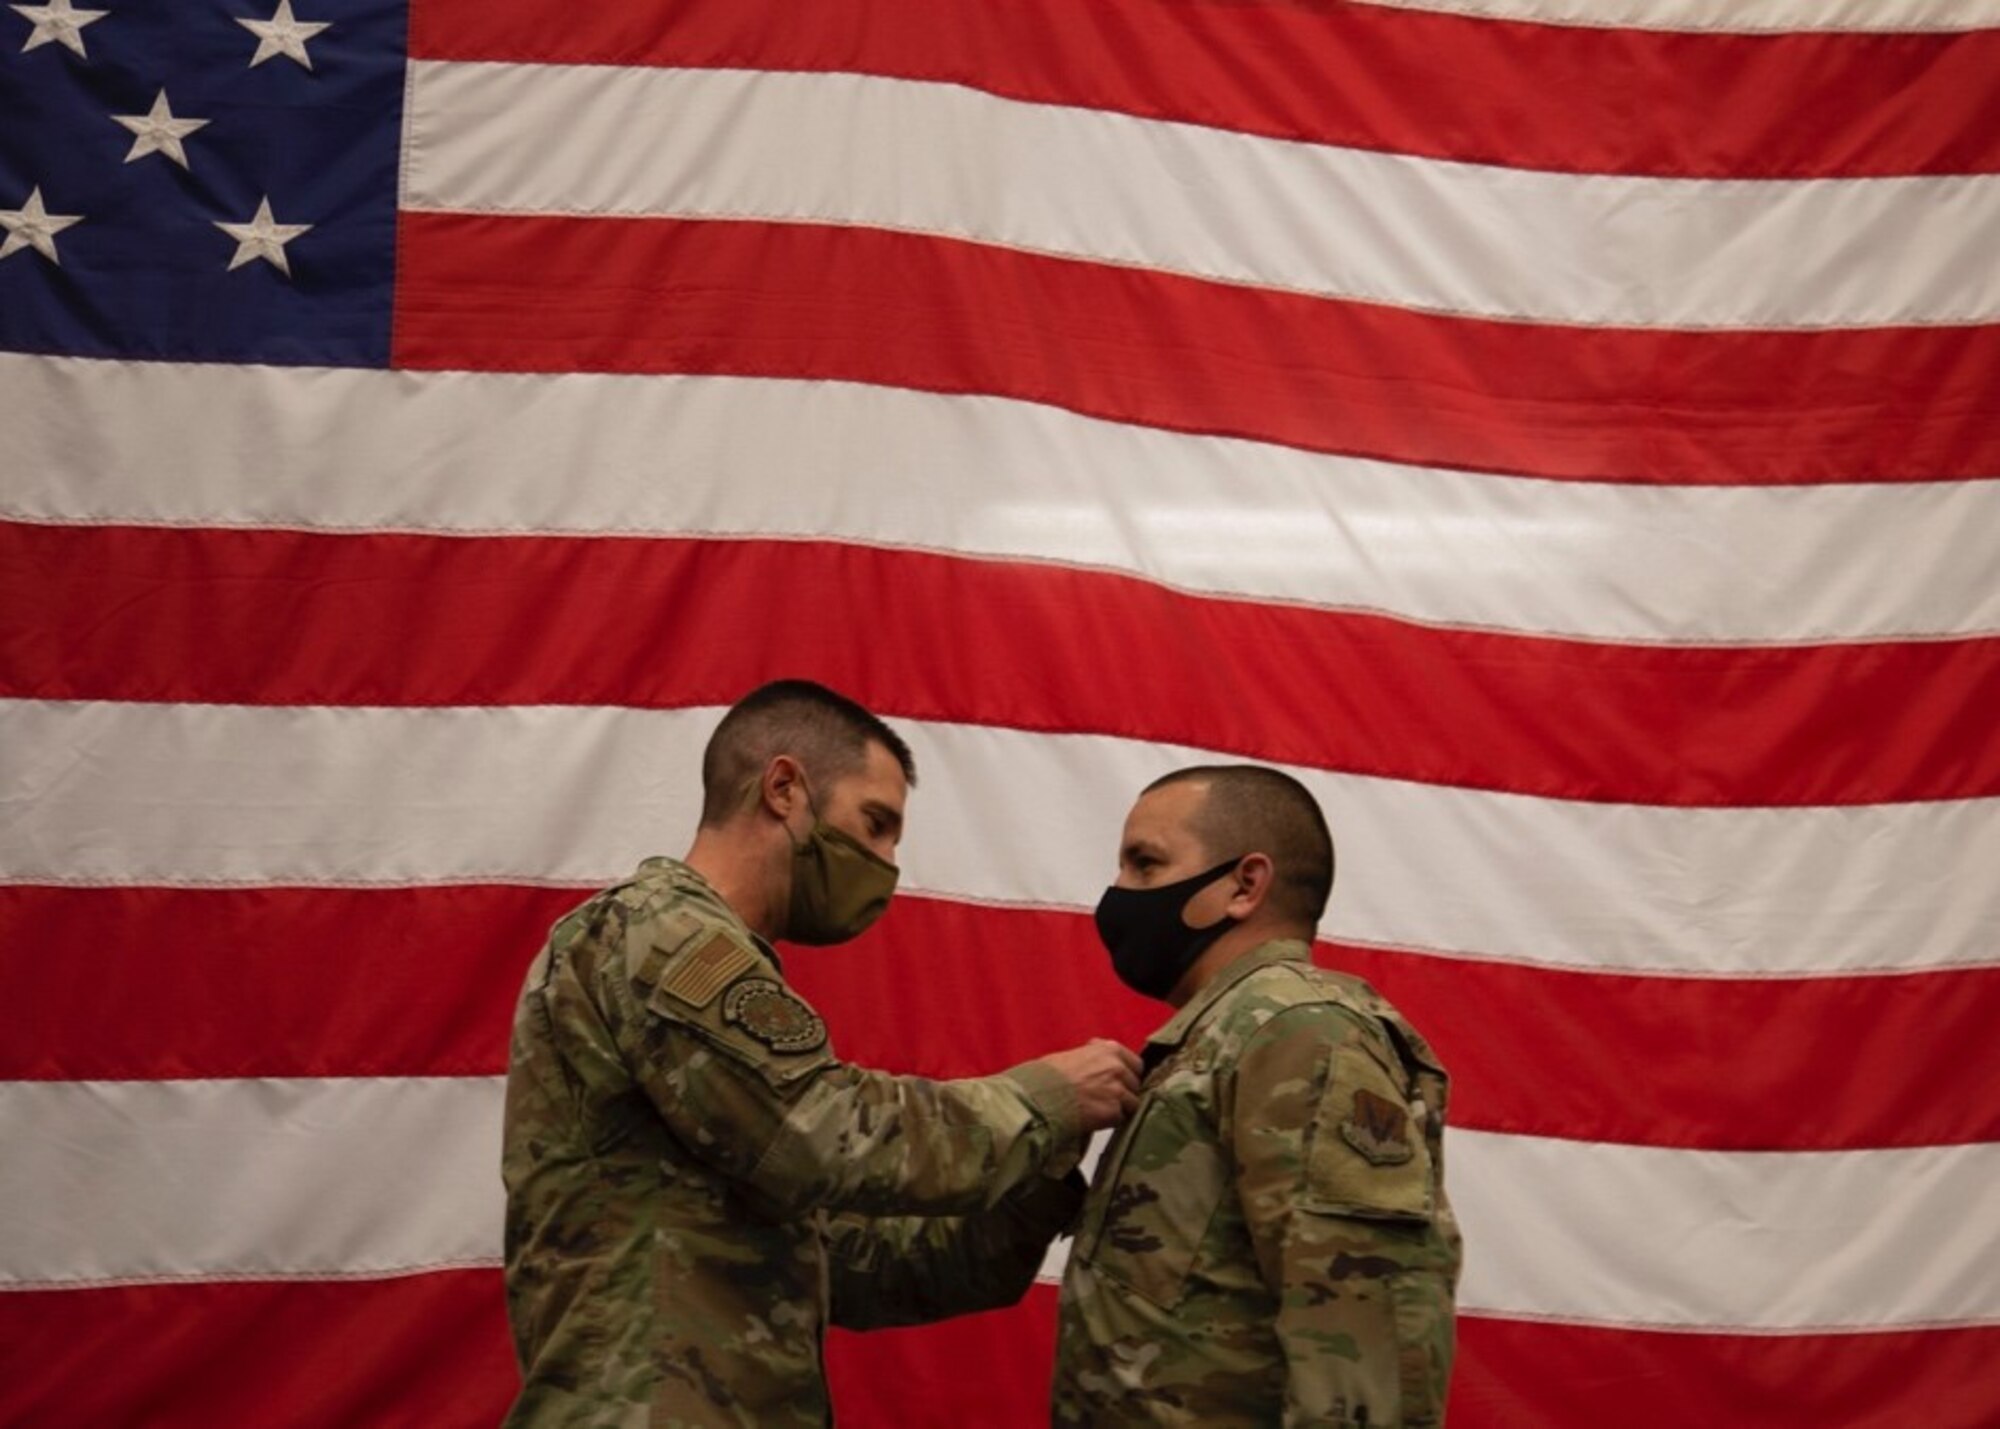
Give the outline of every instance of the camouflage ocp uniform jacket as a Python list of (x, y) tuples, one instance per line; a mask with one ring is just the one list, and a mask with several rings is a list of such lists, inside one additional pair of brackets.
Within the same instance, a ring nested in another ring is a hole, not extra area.
[(1141, 1105), (1108, 1149), (1094, 1177), (1062, 1288), (1052, 1416), (1058, 1425), (1327, 1426), (1415, 1429), (1439, 1424), (1454, 1347), (1454, 1297), (1461, 1242), (1443, 1187), (1442, 1138), (1448, 1079), (1423, 1039), (1363, 981), (1312, 966), (1306, 943), (1279, 941), (1225, 967), (1149, 1040)]
[(822, 1425), (830, 1418), (820, 1355), (824, 1327), (898, 1325), (1013, 1302), (1031, 1283), (1049, 1240), (1072, 1220), (1083, 1191), (1073, 1167), (1081, 1134), (1068, 1084), (1036, 1063), (992, 1078), (942, 1082), (863, 1071), (836, 1061), (820, 1018), (786, 987), (774, 957), (696, 873), (676, 861), (655, 859), (559, 921), (527, 976), (513, 1031), (505, 1102), (506, 1290), (524, 1388), (507, 1422), (519, 1426)]

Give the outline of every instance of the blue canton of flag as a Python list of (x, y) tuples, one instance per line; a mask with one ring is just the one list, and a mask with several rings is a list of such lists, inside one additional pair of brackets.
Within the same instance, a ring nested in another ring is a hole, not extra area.
[(401, 0), (46, 0), (0, 8), (0, 349), (84, 356), (351, 366), (388, 364), (394, 272), (398, 151), (404, 92), (406, 7)]

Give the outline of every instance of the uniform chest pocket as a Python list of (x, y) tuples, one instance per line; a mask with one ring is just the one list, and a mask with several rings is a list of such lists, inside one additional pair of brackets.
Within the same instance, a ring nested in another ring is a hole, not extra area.
[(1165, 1309), (1175, 1307), (1185, 1292), (1188, 1276), (1229, 1185), (1223, 1158), (1212, 1133), (1191, 1103), (1173, 1098), (1155, 1098), (1145, 1105), (1106, 1172), (1111, 1178), (1094, 1224), (1086, 1226), (1080, 1251), (1097, 1271)]

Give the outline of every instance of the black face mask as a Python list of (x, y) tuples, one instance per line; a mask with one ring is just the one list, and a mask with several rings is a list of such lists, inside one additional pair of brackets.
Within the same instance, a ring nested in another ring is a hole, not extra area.
[(1236, 921), (1226, 915), (1205, 928), (1190, 928), (1182, 917), (1187, 904), (1199, 892), (1241, 863), (1241, 855), (1182, 881), (1151, 889), (1107, 888), (1096, 909), (1095, 919), (1099, 936), (1109, 952), (1114, 970), (1125, 984), (1145, 996), (1164, 1001), (1185, 972)]

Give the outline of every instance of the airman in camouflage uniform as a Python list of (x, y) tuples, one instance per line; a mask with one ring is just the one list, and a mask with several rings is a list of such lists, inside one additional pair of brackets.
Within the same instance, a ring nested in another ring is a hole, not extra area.
[[(1441, 1424), (1454, 1344), (1454, 1296), (1461, 1242), (1444, 1188), (1442, 1145), (1448, 1078), (1423, 1037), (1362, 980), (1313, 966), (1304, 936), (1261, 939), (1258, 931), (1318, 916), (1310, 896), (1288, 916), (1273, 916), (1270, 887), (1314, 840), (1259, 827), (1258, 810), (1271, 798), (1310, 805), (1309, 794), (1275, 771), (1190, 770), (1147, 793), (1129, 821), (1120, 883), (1137, 896), (1123, 905), (1109, 893), (1099, 918), (1122, 974), (1156, 995), (1169, 990), (1179, 1010), (1147, 1043), (1141, 1104), (1099, 1163), (1063, 1283), (1052, 1417), (1061, 1426), (1184, 1425), (1208, 1429), (1279, 1424), (1418, 1429)], [(1147, 928), (1147, 892), (1172, 921)], [(1178, 945), (1147, 970), (1141, 950)], [(1202, 800), (1235, 806), (1212, 815), (1204, 830)], [(1248, 854), (1208, 868), (1238, 846)]]
[[(820, 1351), (825, 1328), (900, 1325), (1013, 1302), (1031, 1282), (1051, 1237), (1072, 1222), (1083, 1192), (1074, 1168), (1083, 1135), (1129, 1109), (1137, 1059), (1095, 1046), (1042, 1059), (990, 1078), (942, 1082), (866, 1071), (837, 1061), (820, 1017), (787, 986), (772, 945), (696, 866), (661, 857), (560, 920), (528, 973), (513, 1027), (505, 1113), (507, 1303), (524, 1384), (508, 1424), (630, 1429), (720, 1425), (803, 1426), (830, 1422)], [(809, 921), (779, 879), (764, 878), (760, 850), (795, 838), (769, 809), (726, 819), (690, 852), (738, 879), (737, 898), (770, 926), (799, 936)], [(851, 823), (854, 845), (894, 850), (903, 784), (892, 763), (874, 785), (896, 827), (863, 825), (852, 784), (821, 776), (830, 801), (809, 842)], [(784, 730), (787, 710), (841, 697), (790, 681), (752, 708), (751, 727)], [(811, 756), (772, 759), (773, 810), (788, 811)], [(815, 942), (846, 936), (866, 916), (817, 917)], [(899, 743), (869, 750), (869, 769), (882, 763)]]

